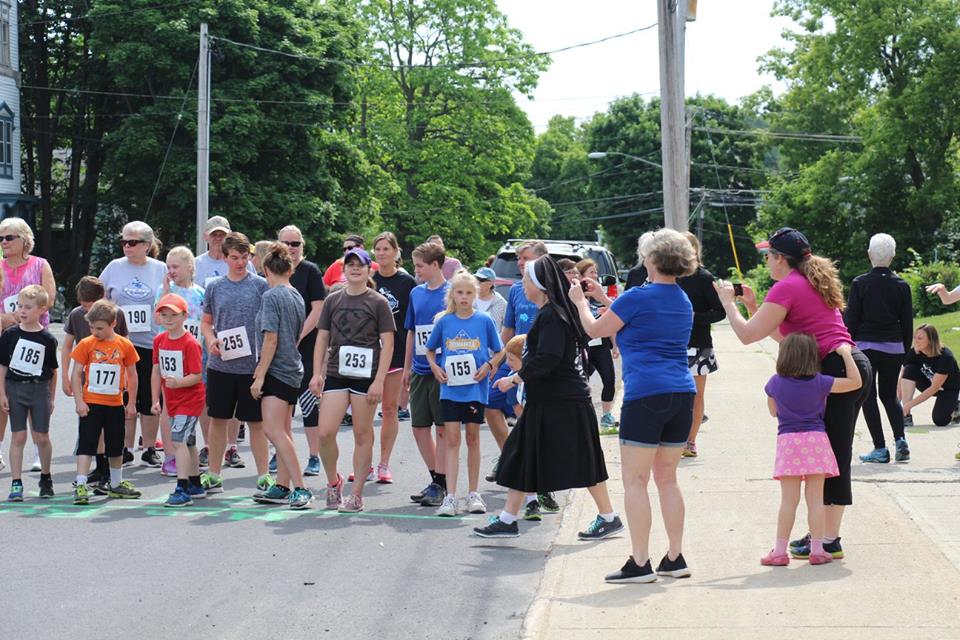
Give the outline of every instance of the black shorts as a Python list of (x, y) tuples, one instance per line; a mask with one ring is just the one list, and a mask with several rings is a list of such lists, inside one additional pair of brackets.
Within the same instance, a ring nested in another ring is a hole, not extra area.
[(449, 422), (458, 422), (464, 424), (480, 424), (484, 422), (484, 414), (485, 406), (479, 402), (462, 402), (440, 399), (442, 420), (446, 423)]
[(152, 403), (151, 380), (153, 368), (152, 359), (152, 349), (147, 349), (140, 347), (134, 347), (140, 359), (136, 364), (136, 369), (138, 380), (138, 385), (136, 401), (136, 409), (139, 415), (152, 416)]
[(341, 377), (328, 376), (325, 380), (324, 389), (324, 393), (331, 392), (347, 392), (357, 395), (367, 395), (369, 388), (374, 380), (369, 379), (339, 378)]
[(686, 444), (692, 424), (692, 412), (695, 393), (685, 392), (676, 392), (654, 395), (623, 402), (621, 410), (619, 434), (621, 444), (648, 448), (665, 447), (682, 447)]
[(266, 374), (262, 388), (262, 394), (264, 397), (269, 396), (277, 397), (292, 406), (297, 403), (299, 395), (299, 388), (291, 386), (268, 374)]
[(109, 406), (93, 404), (88, 404), (89, 411), (87, 416), (79, 418), (78, 438), (76, 451), (77, 455), (96, 456), (101, 433), (104, 438), (105, 456), (110, 457), (118, 457), (123, 455), (125, 431), (125, 415), (123, 406)]
[(206, 396), (209, 418), (225, 420), (236, 417), (239, 421), (250, 422), (262, 422), (262, 417), (259, 401), (254, 399), (249, 391), (253, 381), (253, 374), (238, 374), (221, 372), (208, 367), (207, 375)]

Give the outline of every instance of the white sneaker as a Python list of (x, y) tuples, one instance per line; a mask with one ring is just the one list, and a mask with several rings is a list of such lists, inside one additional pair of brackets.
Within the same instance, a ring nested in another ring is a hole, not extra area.
[(481, 495), (476, 492), (471, 492), (468, 496), (466, 503), (466, 510), (472, 514), (482, 514), (487, 512), (487, 508)]
[(32, 465), (31, 470), (33, 472), (37, 472), (41, 471), (42, 467), (39, 455), (37, 455)]
[(436, 515), (441, 516), (452, 517), (458, 515), (458, 508), (456, 496), (448, 494), (444, 499), (441, 505), (437, 510)]
[(376, 482), (378, 478), (376, 469), (372, 467), (371, 468), (366, 479), (367, 482)]

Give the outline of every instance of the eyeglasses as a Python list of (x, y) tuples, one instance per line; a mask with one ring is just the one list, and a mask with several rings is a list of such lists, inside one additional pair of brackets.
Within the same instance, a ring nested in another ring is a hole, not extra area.
[(351, 245), (347, 246), (344, 246), (343, 248), (343, 252), (345, 253), (353, 249), (357, 248), (358, 245)]
[(281, 241), (283, 244), (289, 247), (295, 248), (299, 248), (304, 243), (301, 241)]
[(8, 242), (12, 242), (21, 237), (18, 235), (3, 235), (5, 236), (0, 236), (0, 241)]
[(134, 247), (141, 243), (145, 243), (148, 241), (141, 239), (121, 239), (120, 242), (121, 246)]

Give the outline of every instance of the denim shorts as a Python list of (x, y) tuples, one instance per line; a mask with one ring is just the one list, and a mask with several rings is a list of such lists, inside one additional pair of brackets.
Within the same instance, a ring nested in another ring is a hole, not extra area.
[(658, 394), (624, 402), (621, 409), (619, 436), (621, 444), (648, 448), (665, 447), (683, 447), (687, 441), (691, 427), (693, 404), (696, 393), (684, 392)]

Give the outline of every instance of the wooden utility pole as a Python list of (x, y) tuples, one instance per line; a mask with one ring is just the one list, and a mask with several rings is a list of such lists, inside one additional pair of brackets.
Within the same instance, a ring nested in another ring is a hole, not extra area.
[(209, 168), (210, 134), (210, 57), (208, 31), (208, 23), (202, 23), (200, 29), (198, 100), (197, 168), (197, 182), (196, 187), (197, 199), (196, 222), (196, 256), (206, 251), (206, 247), (203, 235), (206, 222), (209, 216)]
[(687, 0), (658, 0), (658, 21), (660, 68), (661, 124), (665, 226), (685, 232), (688, 228), (689, 200), (689, 169), (686, 151), (684, 69), (684, 49)]

